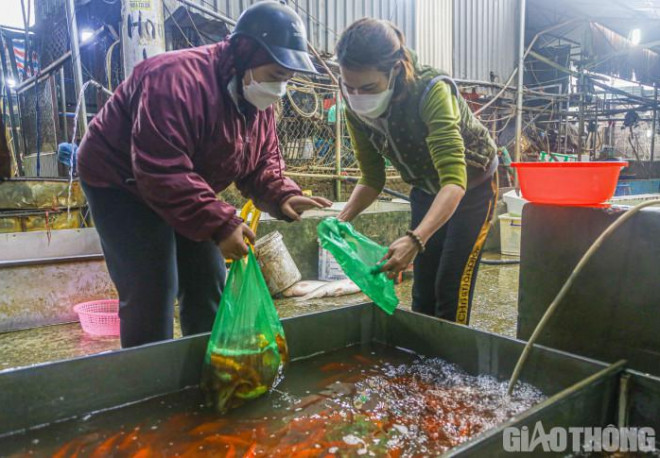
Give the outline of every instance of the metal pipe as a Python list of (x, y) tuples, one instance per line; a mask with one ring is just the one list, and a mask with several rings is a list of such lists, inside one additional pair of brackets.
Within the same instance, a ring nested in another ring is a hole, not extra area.
[(579, 125), (578, 130), (578, 149), (577, 154), (582, 154), (584, 148), (583, 139), (585, 116), (584, 110), (585, 100), (585, 96), (584, 92), (585, 88), (584, 77), (584, 70), (580, 68), (580, 79), (579, 77), (580, 92), (579, 90), (580, 95), (578, 113), (578, 121)]
[[(66, 0), (65, 4), (67, 21), (69, 25), (69, 31), (71, 51), (71, 56), (73, 68), (74, 84), (76, 94), (80, 94), (82, 89), (83, 83), (82, 67), (80, 57), (80, 50), (78, 30), (75, 7), (75, 0)], [(81, 106), (81, 116), (79, 117), (80, 131), (84, 136), (87, 130), (87, 114), (86, 105), (83, 99)], [(75, 137), (71, 141), (76, 142)]]
[[(338, 183), (344, 181), (354, 183), (358, 183), (358, 178), (350, 176), (336, 175), (330, 175), (316, 174), (293, 172), (284, 171), (284, 175), (295, 178), (305, 178), (328, 179), (337, 180)], [(394, 190), (384, 187), (381, 192), (408, 201), (410, 200), (409, 196)], [(401, 176), (388, 176), (385, 180), (390, 180), (401, 179)]]
[[(564, 153), (568, 155), (568, 149), (569, 127), (569, 117), (567, 113), (565, 117), (564, 132)], [(571, 85), (569, 79), (568, 96), (566, 102), (566, 112), (569, 113), (570, 111), (570, 99)]]
[(620, 377), (619, 386), (618, 408), (617, 417), (617, 426), (620, 428), (626, 427), (628, 423), (629, 392), (630, 388), (630, 380), (631, 376), (628, 374), (624, 374)]
[[(511, 90), (511, 91), (518, 90), (515, 88), (511, 88), (504, 84), (477, 80), (459, 79), (453, 79), (459, 85), (470, 85), (489, 88)], [(563, 94), (555, 94), (536, 90), (527, 88), (523, 88), (525, 94), (536, 95), (544, 97), (560, 98), (567, 97)], [(546, 88), (548, 89), (561, 86), (561, 83), (544, 86), (536, 86), (536, 88)]]
[[(407, 195), (397, 191), (384, 187), (381, 192), (404, 200), (408, 202), (410, 202), (410, 197)], [(345, 181), (357, 184), (359, 180), (355, 177), (345, 177)]]
[[(284, 171), (284, 175), (290, 177), (309, 178), (313, 178), (333, 180), (341, 180), (346, 181), (357, 180), (357, 178), (348, 176), (332, 174), (319, 174), (299, 172), (294, 172)], [(387, 176), (385, 180), (401, 180), (401, 177), (397, 175), (398, 176)]]
[(480, 261), (481, 264), (488, 265), (500, 266), (501, 265), (516, 265), (520, 264), (520, 259), (483, 259), (483, 257)]
[(70, 58), (72, 53), (71, 51), (67, 51), (67, 52), (54, 61), (40, 72), (38, 77), (36, 76), (30, 78), (26, 80), (15, 88), (16, 93), (20, 94), (28, 90), (34, 86), (38, 80), (39, 83), (45, 80), (49, 77), (51, 72), (52, 72), (60, 66)]
[[(517, 92), (516, 121), (516, 145), (513, 159), (514, 163), (520, 161), (522, 156), (522, 134), (523, 112), (523, 94), (524, 72), (525, 50), (525, 16), (526, 0), (520, 0), (519, 40), (518, 84)], [(518, 188), (517, 178), (516, 174), (516, 180), (515, 187)]]
[[(335, 142), (335, 171), (337, 175), (341, 176), (341, 152), (343, 140), (342, 135), (342, 125), (341, 127), (342, 119), (340, 106), (341, 100), (341, 91), (339, 88), (336, 93), (335, 114), (335, 133), (336, 137)], [(341, 180), (336, 180), (335, 187), (336, 185), (336, 200), (341, 202)]]
[(85, 262), (99, 260), (104, 260), (104, 254), (90, 254), (88, 255), (81, 255), (63, 256), (52, 258), (43, 258), (8, 261), (0, 261), (0, 269), (22, 267), (38, 265), (67, 263), (80, 262)]
[(321, 57), (317, 51), (312, 44), (308, 40), (307, 45), (308, 43), (308, 47), (312, 52), (312, 53), (321, 64), (332, 81), (335, 85), (339, 86), (339, 83), (337, 79), (331, 71), (328, 66), (326, 62)]
[(651, 166), (653, 165), (655, 150), (655, 142), (656, 134), (657, 116), (658, 94), (658, 88), (657, 83), (654, 83), (654, 103), (653, 114), (652, 129), (652, 133), (650, 151), (650, 156)]
[(31, 5), (28, 1), (28, 9), (26, 13), (25, 1), (21, 0), (21, 5), (22, 15), (24, 26), (24, 32), (25, 36), (24, 40), (25, 44), (24, 51), (24, 68), (26, 75), (29, 72), (34, 73), (34, 64), (32, 60), (32, 51), (30, 48), (29, 30), (30, 10)]
[[(24, 81), (14, 89), (19, 94), (29, 89), (36, 84), (38, 78), (38, 82), (41, 82), (49, 77), (49, 75), (70, 58), (72, 54), (72, 50), (69, 50), (46, 67), (40, 71), (38, 76), (34, 76)], [(105, 27), (100, 27), (94, 31), (91, 37), (81, 45), (84, 47), (94, 42), (98, 36), (104, 33)], [(116, 34), (112, 28), (107, 27), (111, 34)]]
[[(590, 76), (591, 81), (594, 85), (620, 96), (626, 97), (632, 101), (638, 103), (647, 105), (649, 102), (648, 98), (642, 96), (638, 96), (630, 93), (618, 88), (609, 85), (601, 82), (594, 79)], [(657, 106), (657, 101), (653, 101), (652, 105)]]
[[(22, 159), (17, 128), (17, 121), (15, 117), (13, 98), (10, 88), (6, 81), (7, 77), (8, 69), (6, 58), (4, 50), (6, 45), (5, 44), (4, 34), (0, 32), (0, 61), (2, 65), (5, 90), (6, 97), (8, 102), (9, 110), (9, 119), (11, 124), (12, 136), (12, 141), (14, 149), (14, 155), (17, 165), (19, 174), (24, 175)], [(5, 132), (0, 132), (3, 136)]]
[(186, 5), (193, 9), (195, 9), (208, 15), (214, 18), (224, 22), (232, 26), (236, 26), (236, 21), (227, 16), (226, 16), (195, 3), (189, 0), (177, 0), (177, 1)]
[[(541, 31), (537, 33), (531, 41), (523, 55), (523, 60), (531, 50), (533, 46), (537, 40), (540, 36), (551, 31), (565, 26), (571, 23), (576, 22), (582, 19), (576, 18), (552, 26)], [(479, 109), (474, 112), (476, 116), (497, 100), (505, 91), (511, 83), (517, 72), (519, 68), (515, 68), (512, 72), (504, 86), (491, 100)], [(524, 12), (522, 13), (523, 24), (524, 26)], [(524, 28), (520, 33), (524, 35)], [(524, 36), (523, 37), (523, 45), (524, 43)]]
[(66, 115), (66, 90), (64, 68), (60, 67), (59, 73), (60, 81), (60, 89), (61, 87), (60, 96), (60, 102), (62, 106), (62, 112), (63, 134), (63, 138), (64, 142), (69, 142), (68, 135), (68, 123)]
[(579, 72), (576, 72), (557, 63), (534, 51), (530, 51), (528, 54), (541, 62), (567, 74), (575, 76), (579, 76)]

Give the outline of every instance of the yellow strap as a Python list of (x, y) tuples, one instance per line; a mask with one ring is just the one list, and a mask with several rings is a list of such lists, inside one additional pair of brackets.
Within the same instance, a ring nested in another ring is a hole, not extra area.
[[(254, 204), (251, 199), (241, 209), (240, 216), (243, 220), (250, 228), (254, 233), (256, 235), (259, 222), (261, 214), (261, 212)], [(245, 241), (248, 246), (253, 246), (246, 237)], [(229, 264), (233, 261), (227, 259), (225, 263)]]

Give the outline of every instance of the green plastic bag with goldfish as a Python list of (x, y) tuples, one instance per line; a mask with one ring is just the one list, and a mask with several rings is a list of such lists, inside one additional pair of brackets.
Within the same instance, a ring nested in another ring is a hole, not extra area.
[(268, 392), (280, 379), (284, 366), (288, 361), (288, 352), (284, 331), (265, 281), (251, 247), (246, 257), (232, 263), (216, 317), (205, 356), (202, 374), (202, 388), (205, 393), (207, 404), (222, 413), (239, 406)]

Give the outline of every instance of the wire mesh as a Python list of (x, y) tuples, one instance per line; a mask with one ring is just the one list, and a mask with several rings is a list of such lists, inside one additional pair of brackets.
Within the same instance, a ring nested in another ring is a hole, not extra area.
[[(289, 84), (286, 95), (281, 101), (278, 112), (278, 133), (282, 153), (289, 169), (299, 171), (312, 170), (337, 173), (337, 130), (336, 126), (337, 116), (336, 109), (337, 87), (318, 83), (300, 78), (296, 78)], [(344, 122), (340, 115), (341, 131), (340, 169), (354, 169), (357, 165)]]

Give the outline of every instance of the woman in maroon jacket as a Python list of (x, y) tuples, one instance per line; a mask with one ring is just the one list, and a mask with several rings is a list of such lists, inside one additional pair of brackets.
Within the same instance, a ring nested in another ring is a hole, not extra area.
[(305, 209), (330, 206), (325, 198), (303, 196), (298, 185), (282, 175), (283, 163), (279, 149), (272, 105), (284, 94), (287, 80), (296, 72), (316, 72), (306, 50), (306, 36), (303, 23), (293, 10), (276, 2), (259, 2), (242, 14), (231, 37), (217, 44), (158, 55), (139, 64), (92, 121), (78, 151), (78, 170), (101, 240), (108, 269), (120, 296), (121, 346), (126, 347), (172, 338), (173, 304), (178, 297), (183, 335), (210, 331), (225, 280), (224, 258), (239, 259), (248, 253), (244, 238), (254, 241), (255, 236), (236, 214), (235, 208), (217, 199), (216, 194), (233, 183), (261, 209), (281, 219), (298, 220)]

